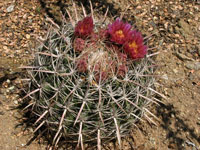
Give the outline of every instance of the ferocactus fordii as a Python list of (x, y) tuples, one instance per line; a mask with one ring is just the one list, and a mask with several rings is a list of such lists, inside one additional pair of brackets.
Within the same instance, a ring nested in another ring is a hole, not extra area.
[(57, 147), (58, 143), (77, 143), (77, 147), (84, 149), (84, 143), (97, 143), (97, 148), (101, 150), (101, 144), (116, 138), (121, 148), (121, 138), (129, 134), (133, 125), (144, 116), (151, 121), (148, 115), (154, 116), (147, 108), (152, 103), (157, 103), (158, 100), (153, 95), (157, 93), (154, 89), (154, 67), (153, 62), (147, 54), (147, 47), (144, 43), (144, 39), (139, 31), (136, 31), (129, 23), (125, 23), (118, 17), (113, 23), (107, 24), (104, 22), (106, 15), (100, 20), (94, 18), (91, 1), (91, 15), (87, 16), (83, 7), (83, 16), (80, 20), (75, 6), (75, 11), (76, 20), (72, 20), (72, 16), (67, 10), (70, 20), (69, 22), (64, 21), (62, 26), (58, 26), (53, 23), (54, 27), (49, 30), (46, 38), (38, 49), (33, 62), (31, 66), (27, 67), (30, 80), (28, 88), (28, 94), (24, 97), (32, 99), (26, 109), (30, 109), (33, 118), (37, 118), (34, 124), (36, 127), (34, 132), (42, 130), (42, 133), (47, 133), (53, 148)]

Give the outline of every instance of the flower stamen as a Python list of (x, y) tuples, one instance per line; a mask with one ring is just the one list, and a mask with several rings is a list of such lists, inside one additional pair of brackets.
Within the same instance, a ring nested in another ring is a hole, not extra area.
[(129, 46), (131, 48), (137, 49), (138, 47), (138, 46), (135, 41), (134, 41), (130, 43)]
[(138, 46), (135, 41), (134, 41), (130, 43), (129, 46), (129, 47), (133, 49), (134, 53), (136, 53), (137, 55), (138, 51)]
[(121, 38), (124, 38), (125, 37), (123, 31), (121, 30), (119, 30), (114, 33)]

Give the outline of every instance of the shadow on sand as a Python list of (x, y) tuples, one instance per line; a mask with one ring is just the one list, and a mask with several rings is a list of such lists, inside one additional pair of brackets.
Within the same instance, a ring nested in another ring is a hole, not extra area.
[[(107, 0), (101, 1), (103, 0), (92, 0), (92, 2), (93, 8), (99, 11), (99, 13), (105, 14), (108, 7), (109, 9), (109, 11), (108, 16), (111, 17), (116, 16), (120, 16), (120, 9), (115, 9), (114, 5), (111, 3), (107, 2)], [(51, 8), (48, 6), (47, 1), (43, 0), (37, 0), (39, 1), (41, 6), (44, 11), (48, 16), (49, 17), (53, 19), (53, 21), (59, 25), (61, 24), (61, 20), (55, 17), (55, 13), (54, 15), (51, 10), (54, 9), (53, 7)], [(66, 8), (70, 7), (69, 6), (69, 2), (68, 4), (67, 0), (58, 0), (55, 2), (51, 2), (51, 5), (57, 7), (63, 13), (61, 14), (66, 14)], [(86, 11), (87, 14), (91, 13), (89, 0), (74, 0), (79, 7), (81, 7), (81, 3), (82, 3), (86, 10)], [(67, 15), (66, 17), (68, 17)]]
[[(172, 104), (164, 105), (161, 104), (158, 108), (157, 106), (157, 116), (162, 119), (161, 126), (166, 132), (167, 134), (166, 139), (168, 139), (170, 144), (175, 146), (177, 150), (182, 150), (184, 149), (185, 139), (180, 137), (180, 134), (183, 133), (189, 133), (189, 137), (190, 137), (194, 140), (195, 140), (200, 143), (200, 135), (198, 135), (194, 132), (194, 128), (190, 126), (187, 125), (184, 120), (179, 117), (179, 113), (174, 107)], [(176, 127), (173, 130), (170, 126), (173, 119), (175, 122), (174, 126)]]

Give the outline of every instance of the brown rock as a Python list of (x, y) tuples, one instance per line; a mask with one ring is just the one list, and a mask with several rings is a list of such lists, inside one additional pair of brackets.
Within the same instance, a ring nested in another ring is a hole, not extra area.
[(191, 35), (192, 33), (192, 29), (191, 29), (189, 24), (182, 19), (179, 21), (179, 25), (182, 29), (184, 35), (185, 34)]
[(186, 64), (186, 68), (193, 70), (200, 70), (200, 62), (187, 62)]

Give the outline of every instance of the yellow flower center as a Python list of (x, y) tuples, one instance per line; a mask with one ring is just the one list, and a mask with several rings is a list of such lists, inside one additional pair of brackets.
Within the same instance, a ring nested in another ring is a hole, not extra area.
[(81, 26), (80, 31), (82, 34), (84, 31), (84, 26)]
[(119, 30), (115, 32), (117, 36), (121, 37), (119, 38), (124, 38), (124, 35), (122, 30)]
[(138, 46), (135, 41), (131, 42), (129, 45), (129, 47), (132, 48), (135, 53), (138, 53)]

